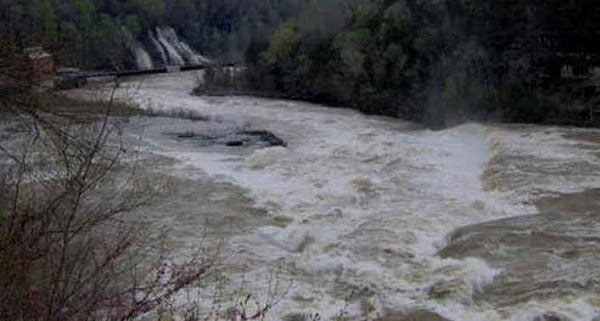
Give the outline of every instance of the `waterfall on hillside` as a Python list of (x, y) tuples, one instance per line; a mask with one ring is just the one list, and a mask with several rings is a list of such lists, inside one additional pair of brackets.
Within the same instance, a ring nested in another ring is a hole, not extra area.
[(124, 37), (125, 41), (125, 45), (135, 58), (136, 67), (141, 70), (152, 69), (154, 66), (151, 58), (147, 51), (146, 51), (138, 41), (136, 41), (131, 33), (127, 28), (123, 27), (122, 30)]
[(161, 57), (163, 64), (167, 65), (168, 63), (168, 61), (166, 53), (164, 49), (157, 39), (153, 36), (153, 34), (151, 30), (149, 30), (148, 33), (148, 37), (154, 46), (161, 56)]
[(136, 58), (136, 64), (138, 68), (144, 70), (150, 69), (154, 68), (152, 60), (150, 56), (146, 50), (138, 44), (136, 44), (136, 46), (134, 50), (135, 60)]
[[(180, 66), (189, 65), (199, 65), (212, 62), (210, 60), (198, 54), (187, 44), (181, 40), (173, 28), (168, 27), (158, 27), (148, 30), (146, 40), (142, 42), (149, 46), (145, 49), (141, 42), (136, 39), (127, 28), (123, 27), (122, 30), (124, 37), (124, 44), (133, 56), (136, 67), (141, 70), (153, 69), (157, 66), (176, 65)], [(150, 54), (146, 49), (152, 53), (152, 57)]]
[(196, 53), (193, 49), (189, 47), (189, 45), (184, 42), (182, 42), (180, 43), (183, 49), (184, 50), (190, 53), (191, 56), (192, 54), (196, 62), (196, 64), (205, 63), (209, 63), (212, 61), (211, 60), (203, 56)]
[(170, 27), (164, 27), (160, 29), (165, 39), (185, 58), (187, 62), (194, 65), (198, 65), (202, 62), (209, 62), (209, 60), (199, 55), (187, 44), (179, 39), (174, 29)]
[(178, 37), (174, 29), (170, 27), (164, 27), (162, 28), (158, 28), (161, 32), (162, 36), (171, 44), (173, 48), (185, 58), (189, 63), (194, 64), (198, 64), (199, 62), (198, 58), (197, 58), (195, 53), (188, 46), (184, 46)]
[(185, 65), (185, 61), (170, 41), (166, 38), (161, 29), (157, 27), (156, 30), (157, 39), (163, 47), (168, 56), (170, 64), (179, 65)]

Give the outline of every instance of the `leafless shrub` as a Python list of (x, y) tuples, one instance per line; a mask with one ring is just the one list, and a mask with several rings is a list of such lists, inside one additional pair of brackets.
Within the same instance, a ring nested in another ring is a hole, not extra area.
[[(153, 235), (147, 223), (130, 216), (131, 211), (149, 204), (153, 194), (153, 186), (143, 181), (133, 164), (124, 161), (124, 156), (132, 152), (123, 142), (121, 125), (118, 117), (111, 117), (116, 110), (113, 95), (106, 101), (97, 103), (96, 110), (86, 121), (81, 121), (72, 100), (52, 101), (46, 94), (8, 95), (0, 99), (0, 108), (4, 113), (3, 118), (19, 124), (25, 130), (0, 144), (0, 320), (131, 320), (156, 309), (176, 293), (204, 276), (210, 268), (210, 263), (196, 256), (186, 262), (177, 264), (168, 261), (159, 245), (160, 236)], [(75, 109), (57, 110), (60, 102)]]
[[(190, 321), (264, 321), (273, 308), (278, 305), (281, 300), (286, 297), (293, 285), (293, 280), (286, 277), (282, 274), (283, 270), (281, 267), (270, 271), (268, 276), (264, 283), (264, 288), (255, 292), (261, 295), (257, 295), (247, 291), (248, 285), (245, 274), (232, 279), (230, 275), (224, 272), (228, 269), (218, 260), (219, 254), (213, 262), (215, 268), (206, 276), (203, 286), (210, 284), (208, 289), (201, 286), (187, 288), (182, 298), (183, 304), (176, 305), (170, 312), (160, 315), (168, 320), (172, 319)], [(210, 282), (206, 282), (208, 278)]]

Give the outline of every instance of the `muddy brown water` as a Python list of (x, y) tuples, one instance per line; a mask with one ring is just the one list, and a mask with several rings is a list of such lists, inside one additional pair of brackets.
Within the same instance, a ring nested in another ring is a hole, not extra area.
[(541, 299), (560, 298), (600, 292), (600, 188), (577, 193), (542, 198), (535, 202), (541, 213), (488, 222), (460, 228), (452, 233), (449, 245), (440, 251), (441, 257), (463, 258), (471, 256), (480, 257), (505, 271), (481, 292), (476, 299), (493, 305), (499, 309), (530, 300)]
[[(511, 306), (528, 302), (549, 301), (593, 295), (600, 292), (600, 189), (591, 189), (573, 193), (547, 192), (540, 186), (538, 193), (548, 195), (532, 201), (539, 213), (485, 222), (458, 228), (450, 234), (448, 245), (439, 251), (441, 257), (454, 258), (481, 257), (503, 272), (474, 297), (477, 301), (494, 306), (497, 311), (510, 310)], [(496, 183), (501, 186), (517, 186), (527, 181), (544, 180), (543, 176), (556, 175), (564, 177), (594, 175), (598, 172), (598, 166), (585, 160), (574, 160), (538, 158), (528, 155), (507, 153), (496, 157), (492, 163), (496, 172), (488, 172), (488, 177), (501, 177)], [(577, 142), (576, 148), (594, 151), (600, 150), (600, 137), (596, 134), (569, 133), (562, 136)], [(542, 313), (533, 320), (572, 320), (558, 312), (553, 312), (553, 307), (545, 307), (549, 312)], [(451, 286), (442, 284), (432, 288), (435, 294), (448, 295), (452, 290)], [(511, 175), (505, 169), (509, 167), (514, 170)], [(498, 186), (487, 185), (492, 190)]]
[[(171, 194), (149, 214), (174, 229), (174, 243), (183, 247), (194, 240), (204, 228), (224, 231), (226, 264), (245, 268), (241, 274), (227, 273), (229, 280), (247, 279), (246, 289), (255, 293), (264, 292), (264, 282), (255, 277), (278, 266), (295, 282), (268, 317), (279, 321), (284, 316), (318, 312), (325, 320), (336, 319), (342, 309), (346, 320), (374, 320), (383, 317), (401, 320), (504, 321), (592, 320), (600, 315), (598, 237), (596, 198), (600, 185), (599, 130), (552, 126), (493, 124), (466, 124), (435, 133), (401, 120), (367, 116), (345, 109), (332, 109), (304, 103), (246, 97), (189, 97), (197, 75), (192, 73), (141, 78), (130, 83), (142, 86), (136, 99), (142, 106), (192, 110), (216, 122), (195, 122), (161, 119), (139, 119), (131, 123), (143, 126), (147, 152), (170, 158), (173, 164), (163, 171), (175, 181)], [(250, 129), (270, 132), (288, 143), (287, 147), (242, 148), (228, 145), (204, 146), (195, 141), (174, 139), (165, 133), (205, 133), (221, 137), (225, 132)]]

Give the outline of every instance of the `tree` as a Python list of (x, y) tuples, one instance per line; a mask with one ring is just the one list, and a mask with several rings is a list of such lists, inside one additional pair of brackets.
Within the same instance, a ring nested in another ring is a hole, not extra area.
[(269, 46), (263, 56), (263, 58), (268, 65), (275, 65), (285, 60), (290, 57), (294, 50), (298, 39), (296, 31), (296, 22), (292, 20), (284, 23), (280, 24), (272, 38)]
[(0, 320), (132, 320), (159, 307), (173, 295), (207, 273), (210, 262), (193, 259), (187, 263), (172, 264), (165, 261), (164, 252), (160, 251), (160, 237), (149, 228), (148, 223), (136, 219), (132, 215), (133, 211), (147, 204), (151, 196), (156, 195), (155, 184), (146, 184), (134, 169), (135, 165), (124, 161), (123, 155), (128, 151), (121, 138), (120, 117), (112, 117), (120, 110), (112, 99), (95, 103), (77, 101), (55, 94), (16, 91), (1, 94), (0, 109), (3, 119), (22, 129), (0, 143), (0, 158), (3, 164), (0, 170), (0, 304)]
[(42, 39), (46, 39), (47, 42), (57, 42), (57, 26), (56, 19), (51, 6), (46, 2), (41, 0), (37, 0), (32, 3), (33, 9), (33, 14), (36, 24), (40, 31), (40, 35)]
[(125, 22), (125, 26), (131, 33), (134, 37), (138, 37), (142, 32), (142, 26), (140, 23), (137, 15), (128, 15), (126, 18)]

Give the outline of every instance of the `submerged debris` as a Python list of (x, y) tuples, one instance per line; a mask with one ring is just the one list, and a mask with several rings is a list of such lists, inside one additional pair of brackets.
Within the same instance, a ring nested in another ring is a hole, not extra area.
[(410, 312), (396, 315), (384, 316), (376, 321), (448, 321), (448, 320), (433, 312), (425, 310), (415, 310)]
[(244, 142), (242, 141), (236, 140), (234, 141), (230, 141), (226, 143), (226, 145), (231, 147), (242, 146), (244, 145)]
[(534, 321), (568, 321), (571, 320), (562, 315), (558, 314), (554, 312), (548, 312), (534, 318)]
[(262, 130), (263, 131), (246, 131), (242, 132), (242, 134), (251, 136), (255, 136), (260, 137), (260, 139), (270, 144), (270, 146), (278, 146), (287, 147), (287, 144), (281, 139), (276, 136), (272, 133), (271, 132)]
[(283, 140), (271, 132), (264, 130), (226, 132), (219, 135), (203, 135), (190, 130), (183, 132), (170, 134), (181, 140), (194, 140), (204, 147), (222, 145), (220, 146), (235, 147), (256, 147), (260, 148), (269, 147), (274, 147), (278, 146), (287, 147), (287, 143)]

